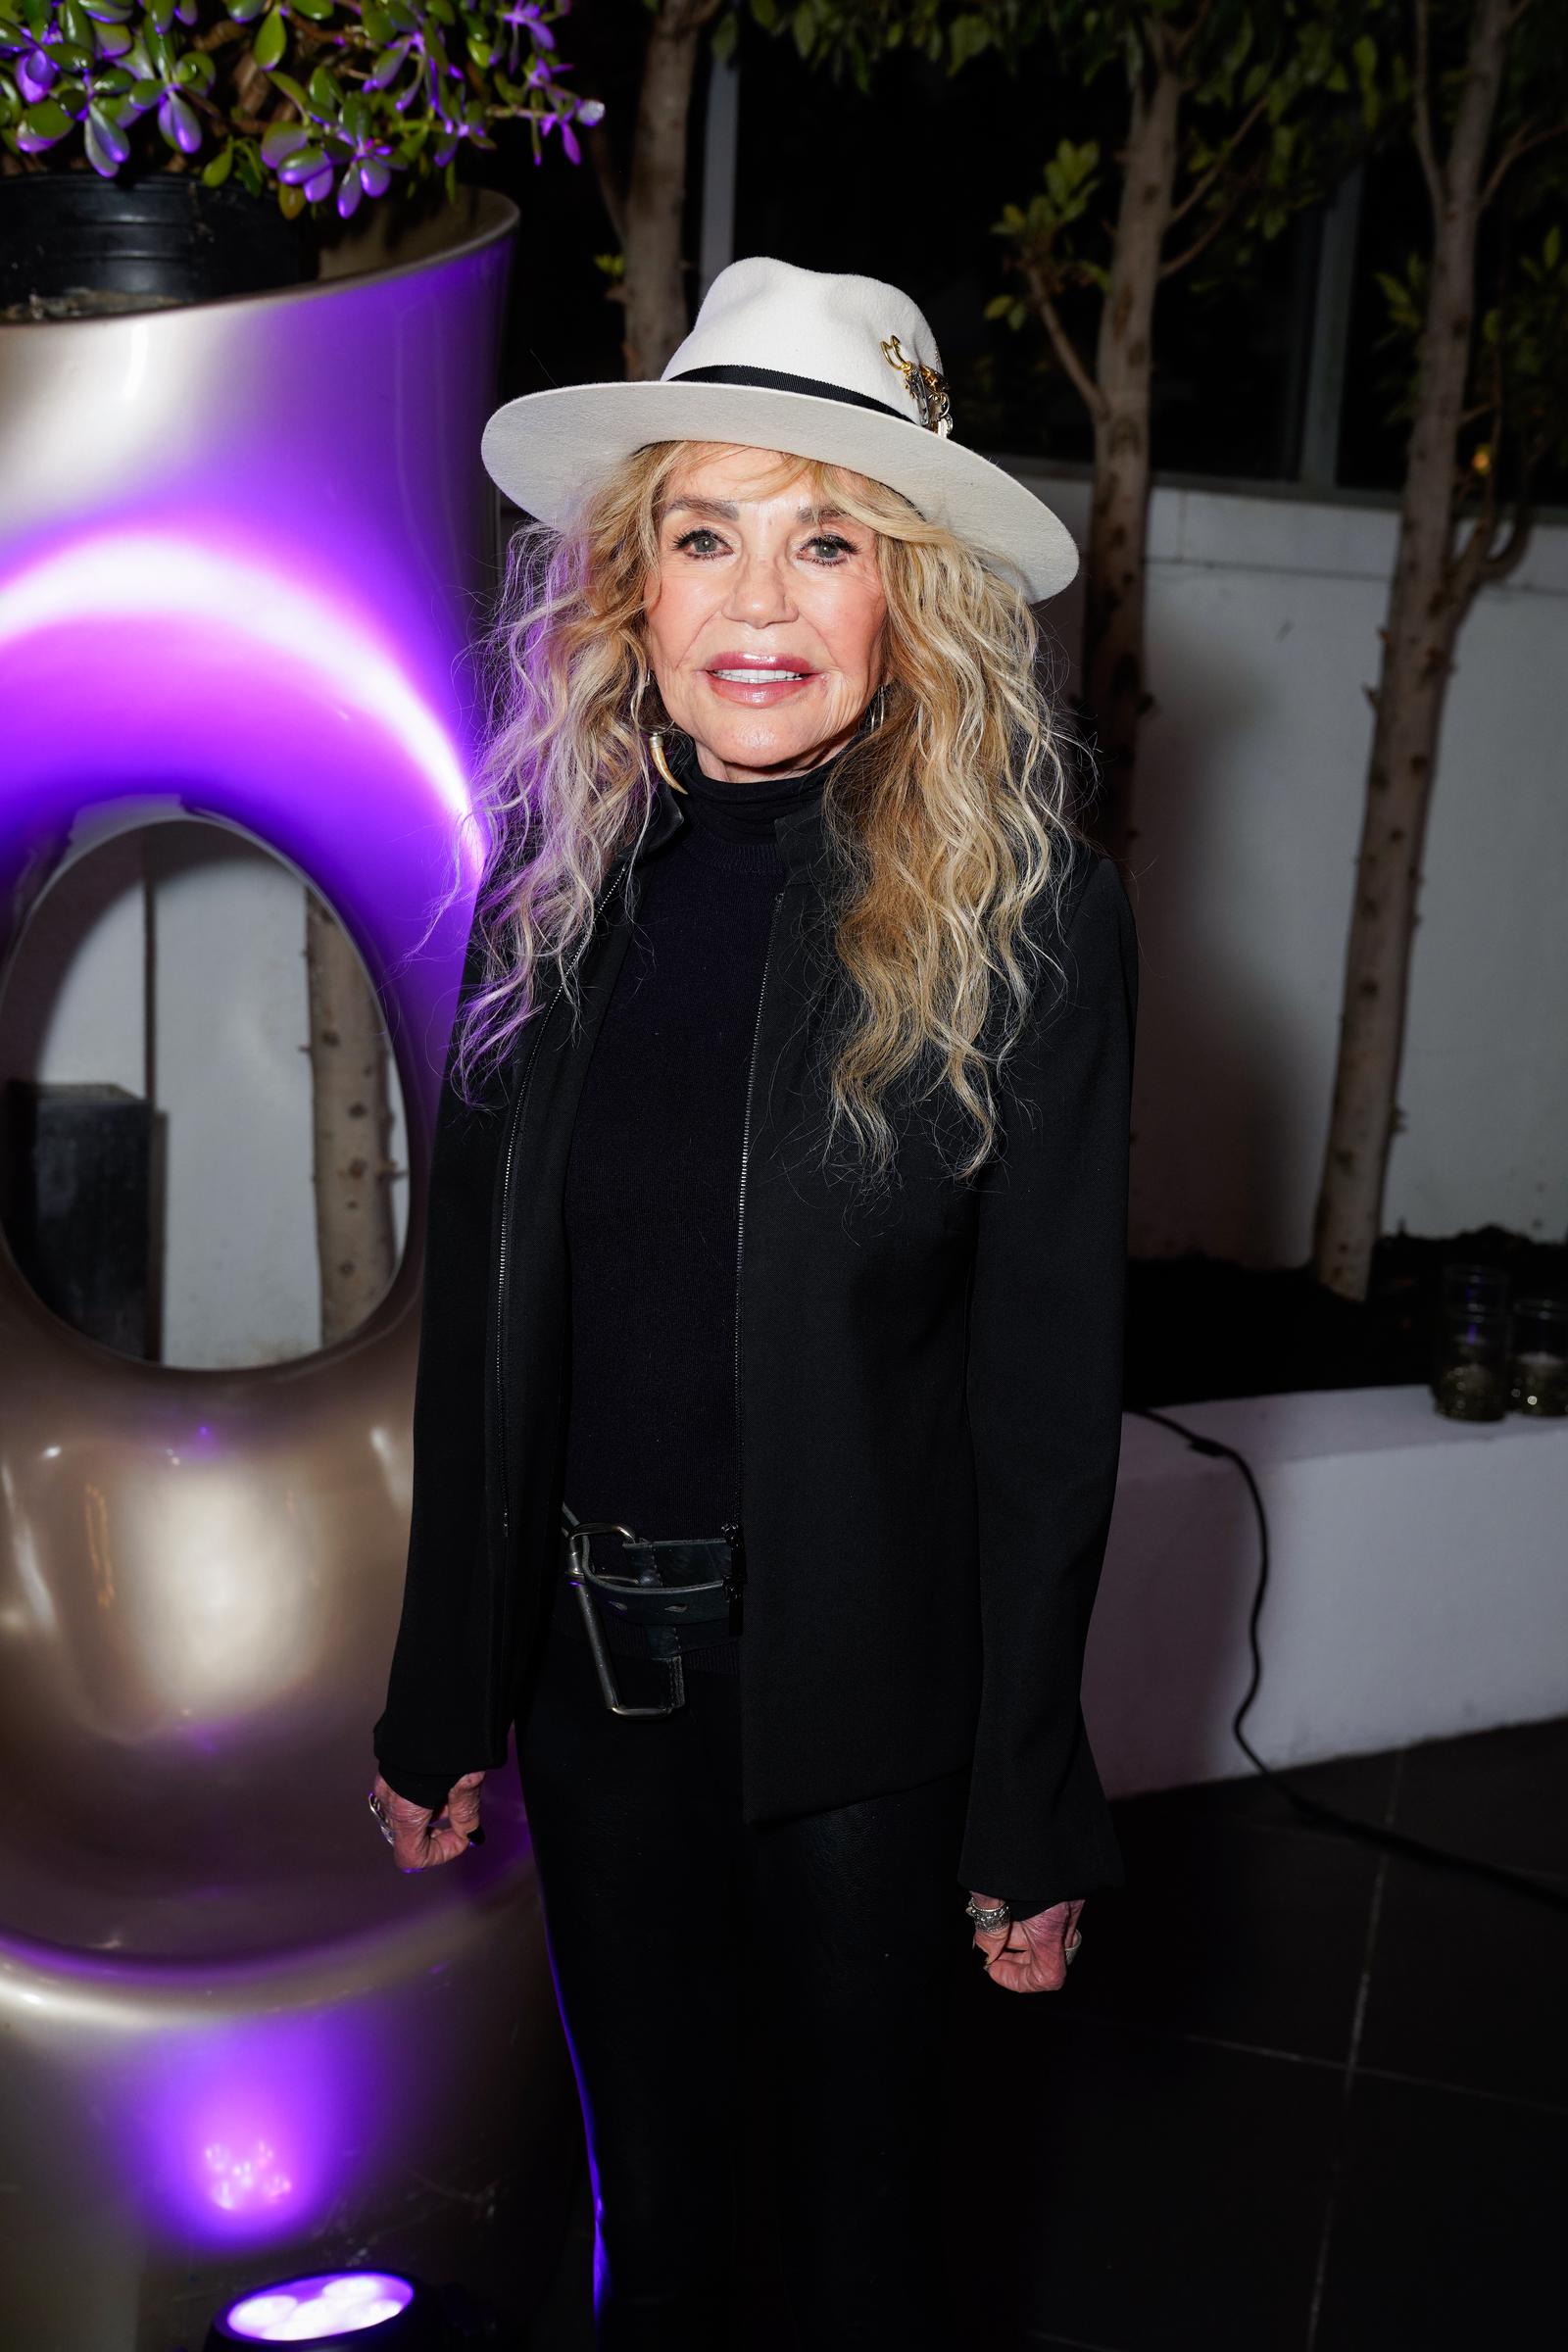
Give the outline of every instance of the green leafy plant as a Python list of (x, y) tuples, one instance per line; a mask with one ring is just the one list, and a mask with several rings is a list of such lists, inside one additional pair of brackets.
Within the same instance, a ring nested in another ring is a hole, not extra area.
[(492, 148), (498, 123), (525, 124), (537, 164), (553, 131), (571, 162), (580, 159), (573, 125), (598, 122), (604, 108), (564, 87), (554, 28), (570, 8), (564, 0), (0, 0), (0, 127), (9, 172), (88, 167), (104, 178), (154, 169), (190, 172), (211, 188), (232, 178), (256, 197), (272, 188), (286, 217), (328, 202), (347, 220), (365, 200), (443, 174), (450, 196), (464, 147)]

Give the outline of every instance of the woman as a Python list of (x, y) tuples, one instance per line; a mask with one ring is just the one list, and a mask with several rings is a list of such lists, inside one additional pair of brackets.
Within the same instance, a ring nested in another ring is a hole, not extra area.
[(613, 2347), (736, 2342), (734, 2229), (741, 2121), (765, 2121), (799, 2342), (900, 2350), (953, 2341), (940, 2279), (934, 2049), (970, 1924), (992, 1981), (1014, 1991), (1060, 1986), (1088, 1890), (1120, 1882), (1119, 1857), (1079, 1712), (1080, 1668), (1117, 1472), (1135, 936), (1117, 873), (1071, 826), (1029, 606), (1070, 579), (1076, 557), (1058, 519), (1007, 475), (954, 442), (938, 355), (921, 313), (892, 286), (751, 258), (723, 271), (661, 382), (565, 387), (510, 403), (486, 428), (486, 464), (535, 522), (515, 543), (499, 633), (506, 696), (485, 769), (493, 837), (453, 1034), (432, 1168), (409, 1572), (371, 1798), (405, 1871), (461, 1855), (514, 1722), (560, 2000), (581, 2090), (596, 2192), (598, 2340)]

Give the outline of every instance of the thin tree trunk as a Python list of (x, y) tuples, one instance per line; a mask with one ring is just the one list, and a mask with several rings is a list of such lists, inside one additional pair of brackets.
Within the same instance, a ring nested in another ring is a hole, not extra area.
[(623, 226), (625, 323), (622, 355), (627, 378), (657, 378), (687, 331), (689, 320), (681, 252), (689, 119), (694, 78), (703, 31), (716, 13), (722, 0), (661, 0), (651, 27), (640, 89)]
[(1475, 301), (1475, 253), (1484, 163), (1507, 44), (1510, 0), (1477, 0), (1462, 96), (1447, 157), (1439, 165), (1429, 139), (1423, 140), (1435, 219), (1429, 302), (1418, 353), (1418, 404), (1409, 445), (1394, 577), (1391, 585), (1347, 957), (1335, 1088), (1314, 1225), (1313, 1267), (1316, 1280), (1348, 1299), (1365, 1299), (1381, 1219), (1401, 1057), (1423, 844), (1454, 642), (1492, 554), (1490, 514), (1460, 556), (1454, 546), (1455, 490)]
[(1149, 699), (1146, 690), (1146, 541), (1151, 461), (1150, 431), (1153, 308), (1173, 201), (1179, 151), (1178, 124), (1184, 84), (1169, 65), (1161, 67), (1151, 89), (1136, 92), (1108, 282), (1100, 315), (1093, 416), (1095, 474), (1086, 565), (1086, 604), (1082, 662), (1084, 699), (1095, 729), (1106, 796), (1099, 826), (1104, 848), (1124, 859), (1134, 838), (1133, 800), (1138, 728)]
[(313, 1103), (314, 1181), (323, 1346), (358, 1329), (385, 1293), (395, 1271), (395, 1232), (390, 1186), (396, 1170), (389, 1153), (391, 1121), (386, 1036), (377, 1001), (350, 940), (321, 901), (306, 893), (306, 952)]

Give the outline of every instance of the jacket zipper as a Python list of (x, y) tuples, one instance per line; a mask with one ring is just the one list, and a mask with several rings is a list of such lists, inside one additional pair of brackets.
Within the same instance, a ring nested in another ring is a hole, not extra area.
[(508, 1295), (507, 1272), (510, 1235), (512, 1176), (517, 1135), (538, 1061), (540, 1048), (562, 993), (559, 988), (542, 1013), (525, 1068), (511, 1108), (503, 1158), (497, 1265), (494, 1380), (502, 1554), (499, 1569), (502, 1585), (502, 1648), (504, 1652), (508, 1612), (506, 1603), (510, 1588), (510, 1519), (506, 1405), (504, 1373)]
[(736, 1443), (736, 1492), (735, 1518), (721, 1528), (737, 1556), (737, 1572), (744, 1555), (742, 1509), (743, 1478), (743, 1431), (741, 1370), (742, 1293), (747, 1174), (749, 1166), (757, 1061), (769, 973), (773, 957), (778, 912), (785, 893), (775, 892), (770, 912), (768, 939), (755, 1018), (748, 1070), (738, 1195), (734, 1333), (734, 1400)]

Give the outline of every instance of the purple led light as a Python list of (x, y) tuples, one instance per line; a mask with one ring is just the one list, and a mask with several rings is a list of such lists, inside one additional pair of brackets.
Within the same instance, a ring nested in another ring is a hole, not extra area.
[(376, 2328), (399, 2316), (414, 2297), (412, 2282), (391, 2274), (350, 2272), (313, 2275), (272, 2284), (238, 2301), (224, 2315), (224, 2324), (235, 2336), (262, 2342), (319, 2342)]
[(296, 2243), (301, 2230), (319, 2224), (334, 2191), (337, 2152), (363, 2129), (375, 2130), (382, 2121), (373, 2086), (373, 2058), (362, 2035), (321, 2017), (238, 2021), (177, 2046), (164, 2045), (155, 2065), (144, 2067), (140, 2129), (145, 2195), (199, 2243), (234, 2246)]
[(202, 2151), (213, 2181), (212, 2201), (225, 2211), (235, 2211), (257, 2204), (274, 2203), (289, 2194), (293, 2184), (278, 2163), (270, 2142), (259, 2137), (236, 2149), (223, 2142), (212, 2142)]

